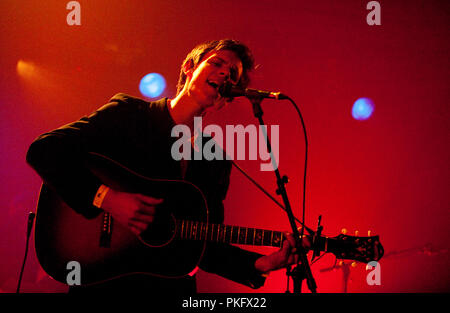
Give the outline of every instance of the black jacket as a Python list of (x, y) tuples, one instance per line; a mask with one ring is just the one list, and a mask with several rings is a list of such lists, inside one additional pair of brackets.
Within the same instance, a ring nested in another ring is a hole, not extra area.
[[(171, 131), (175, 123), (171, 118), (167, 106), (167, 99), (162, 99), (155, 102), (149, 102), (123, 94), (117, 94), (106, 104), (92, 114), (40, 136), (31, 145), (27, 154), (27, 161), (37, 172), (46, 184), (53, 188), (72, 209), (88, 218), (96, 217), (102, 211), (92, 205), (93, 198), (102, 182), (82, 165), (87, 152), (95, 152), (107, 156), (139, 174), (152, 178), (175, 179), (182, 179), (180, 162), (173, 159), (171, 155), (171, 147), (177, 138), (171, 137)], [(262, 286), (265, 278), (254, 269), (254, 262), (262, 255), (225, 244), (209, 243), (200, 266), (203, 270), (214, 273), (239, 283), (255, 288)], [(232, 162), (217, 160), (208, 161), (203, 159), (189, 162), (184, 179), (193, 183), (199, 187), (206, 197), (210, 213), (210, 222), (223, 224), (224, 216), (223, 201), (227, 193)], [(175, 281), (137, 275), (113, 282), (108, 285), (123, 288), (134, 286), (157, 286), (160, 292), (165, 286), (172, 291), (176, 291), (176, 286), (181, 286), (179, 291), (195, 291), (195, 282), (190, 278)]]

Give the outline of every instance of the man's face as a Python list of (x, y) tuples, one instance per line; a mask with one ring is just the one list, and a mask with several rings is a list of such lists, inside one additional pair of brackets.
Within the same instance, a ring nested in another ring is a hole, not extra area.
[(216, 109), (221, 108), (225, 103), (225, 99), (221, 97), (218, 91), (219, 87), (228, 81), (234, 84), (238, 83), (243, 71), (242, 63), (235, 53), (229, 50), (221, 50), (217, 51), (211, 51), (205, 55), (196, 68), (190, 69), (186, 73), (188, 77), (187, 84), (187, 90), (189, 95), (193, 97), (196, 101), (201, 106), (203, 111), (208, 108), (212, 107)]

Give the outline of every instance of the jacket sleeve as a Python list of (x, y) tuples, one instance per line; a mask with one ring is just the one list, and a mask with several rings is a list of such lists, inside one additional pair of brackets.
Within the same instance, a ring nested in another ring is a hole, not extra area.
[(27, 162), (41, 177), (46, 184), (57, 192), (72, 209), (88, 218), (92, 218), (98, 215), (101, 210), (93, 206), (92, 202), (100, 185), (101, 181), (84, 166), (84, 161), (88, 151), (94, 151), (102, 143), (110, 141), (120, 130), (124, 114), (130, 114), (130, 107), (118, 97), (113, 97), (110, 102), (99, 109), (92, 114), (81, 119), (39, 136), (30, 146), (26, 156)]
[[(240, 248), (229, 244), (219, 243), (213, 243), (211, 242), (207, 244), (205, 253), (199, 268), (205, 271), (216, 274), (233, 281), (247, 286), (256, 289), (262, 286), (265, 282), (266, 276), (262, 273), (256, 270), (255, 265), (255, 261), (263, 255)], [(226, 162), (226, 165), (220, 173), (218, 180), (217, 188), (213, 194), (215, 200), (210, 201), (210, 211), (219, 212), (216, 215), (215, 223), (223, 223), (224, 219), (224, 209), (223, 200), (225, 199), (229, 184), (231, 169), (231, 162)]]

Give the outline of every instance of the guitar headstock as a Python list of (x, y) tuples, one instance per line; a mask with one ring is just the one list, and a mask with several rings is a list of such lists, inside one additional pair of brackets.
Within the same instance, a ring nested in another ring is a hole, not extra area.
[(384, 250), (381, 244), (378, 236), (354, 236), (343, 234), (337, 236), (332, 238), (328, 238), (328, 243), (327, 252), (331, 252), (339, 259), (347, 259), (354, 260), (362, 262), (367, 263), (371, 261), (376, 261), (380, 260), (384, 253)]

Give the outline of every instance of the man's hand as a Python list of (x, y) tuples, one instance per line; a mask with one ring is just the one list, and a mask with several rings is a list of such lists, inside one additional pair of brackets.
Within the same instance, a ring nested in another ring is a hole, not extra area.
[[(297, 250), (295, 247), (295, 241), (294, 237), (290, 234), (288, 234), (286, 239), (283, 243), (282, 248), (278, 251), (266, 256), (263, 256), (256, 260), (255, 264), (255, 268), (259, 271), (265, 273), (295, 264), (298, 262), (298, 257)], [(303, 237), (302, 243), (306, 250), (311, 247), (311, 243), (309, 237)]]
[(157, 205), (163, 202), (163, 199), (159, 199), (139, 194), (122, 192), (110, 189), (104, 199), (101, 208), (112, 215), (118, 222), (127, 227), (137, 235), (140, 235), (154, 220)]

